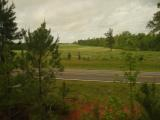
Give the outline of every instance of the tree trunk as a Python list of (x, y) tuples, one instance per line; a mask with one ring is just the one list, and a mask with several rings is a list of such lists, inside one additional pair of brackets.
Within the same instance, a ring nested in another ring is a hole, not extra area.
[(38, 65), (38, 71), (39, 85), (39, 94), (41, 100), (42, 97), (42, 80), (41, 76), (42, 78), (41, 73), (41, 55), (39, 56)]
[(4, 64), (4, 60), (5, 62), (4, 57), (4, 52), (3, 54), (4, 50), (4, 38), (2, 34), (2, 37), (0, 45), (0, 64)]

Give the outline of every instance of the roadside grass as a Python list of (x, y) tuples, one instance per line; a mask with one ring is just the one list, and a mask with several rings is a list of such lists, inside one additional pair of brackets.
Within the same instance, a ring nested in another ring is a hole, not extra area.
[[(106, 100), (110, 97), (116, 97), (120, 98), (123, 102), (128, 103), (129, 99), (129, 87), (127, 83), (107, 83), (103, 82), (89, 81), (78, 81), (64, 80), (66, 81), (61, 80), (57, 80), (57, 87), (60, 87), (62, 85), (62, 81), (63, 83), (64, 81), (69, 89), (68, 99), (69, 98), (74, 98), (83, 101), (87, 102), (90, 101), (95, 100), (103, 102), (108, 101)], [(138, 87), (137, 88), (138, 90)]]
[[(103, 103), (103, 105), (106, 105), (108, 101), (111, 97), (113, 97), (119, 100), (120, 100), (121, 103), (125, 105), (129, 105), (130, 103), (129, 97), (130, 95), (129, 91), (129, 87), (128, 83), (114, 83), (116, 82), (110, 83), (103, 82), (91, 81), (81, 81), (75, 80), (77, 81), (67, 80), (57, 80), (56, 85), (58, 87), (60, 87), (64, 81), (66, 84), (67, 88), (69, 88), (69, 92), (67, 96), (67, 98), (72, 99), (76, 101), (81, 101), (82, 103), (95, 102)], [(140, 86), (143, 84), (136, 84), (134, 91), (135, 97), (135, 101), (137, 104), (136, 99), (136, 94), (140, 92)], [(158, 83), (156, 86), (157, 95), (159, 95), (160, 93), (160, 86)]]
[[(70, 104), (70, 110), (71, 110), (68, 115), (69, 116), (67, 120), (70, 120), (70, 118), (75, 118), (75, 116), (79, 116), (79, 118), (83, 117), (83, 115), (95, 115), (93, 110), (97, 107), (95, 106), (98, 105), (98, 108), (96, 108), (100, 111), (100, 115), (102, 115), (102, 117), (105, 117), (106, 111), (108, 107), (106, 107), (110, 104), (114, 105), (111, 107), (116, 107), (115, 109), (113, 108), (115, 112), (122, 111), (126, 113), (128, 115), (130, 115), (129, 111), (130, 111), (129, 86), (127, 83), (109, 83), (93, 81), (77, 81), (65, 80), (65, 82), (68, 88), (69, 88), (69, 92), (66, 98), (65, 99), (68, 104), (69, 106)], [(136, 84), (134, 94), (135, 92), (134, 101), (135, 109), (134, 114), (135, 116), (133, 117), (139, 118), (141, 114), (142, 111), (144, 110), (140, 104), (136, 100), (136, 93), (140, 92), (140, 88), (141, 84)], [(58, 87), (62, 86), (63, 80), (57, 80), (57, 87)], [(160, 85), (156, 85), (157, 93), (156, 92), (157, 96), (160, 92)], [(112, 108), (108, 108), (111, 110)], [(118, 105), (117, 103), (118, 101)]]
[[(60, 50), (62, 57), (62, 62), (65, 68), (78, 69), (101, 69), (120, 70), (126, 70), (126, 67), (124, 62), (124, 58), (125, 52), (133, 52), (133, 53), (138, 55), (143, 56), (143, 62), (139, 63), (139, 69), (142, 71), (160, 71), (160, 52), (154, 51), (128, 51), (117, 49), (112, 50), (114, 51), (110, 51), (110, 49), (102, 47), (97, 47), (83, 46), (72, 44), (61, 44), (60, 46)], [(69, 60), (67, 59), (68, 53), (71, 53), (71, 60)], [(81, 59), (81, 60), (78, 59), (78, 55), (80, 51)]]

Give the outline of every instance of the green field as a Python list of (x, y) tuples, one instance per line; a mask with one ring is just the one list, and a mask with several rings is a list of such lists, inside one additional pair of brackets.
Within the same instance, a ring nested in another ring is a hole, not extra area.
[[(115, 49), (112, 51), (110, 51), (110, 49), (102, 47), (95, 47), (83, 46), (72, 44), (61, 44), (60, 47), (61, 54), (62, 56), (62, 62), (65, 68), (82, 69), (101, 69), (124, 70), (125, 68), (124, 56), (125, 52), (129, 52), (129, 51), (119, 50), (120, 49)], [(160, 52), (152, 51), (130, 51), (138, 55), (142, 55), (144, 59), (143, 62), (142, 62), (138, 65), (140, 70), (143, 71), (160, 71)], [(71, 60), (69, 60), (67, 59), (68, 53), (71, 53)], [(78, 60), (78, 55), (79, 51), (81, 55), (81, 60)]]

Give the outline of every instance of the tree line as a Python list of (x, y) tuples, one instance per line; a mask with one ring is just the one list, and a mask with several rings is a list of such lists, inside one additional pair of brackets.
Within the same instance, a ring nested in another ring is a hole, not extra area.
[[(152, 20), (148, 22), (148, 23), (146, 27), (152, 30), (148, 34), (142, 33), (134, 34), (128, 31), (125, 31), (117, 35), (113, 36), (113, 29), (109, 29), (107, 33), (104, 33), (105, 37), (97, 38), (89, 38), (86, 40), (78, 40), (77, 42), (73, 42), (80, 45), (93, 46), (109, 47), (110, 48), (129, 50), (135, 50), (152, 51), (159, 51), (160, 49), (160, 26), (159, 28), (160, 20), (160, 11), (159, 11), (155, 13)], [(157, 7), (160, 8), (160, 3), (159, 4), (158, 2)]]
[(109, 38), (104, 37), (98, 38), (90, 38), (86, 40), (79, 40), (76, 42), (75, 43), (80, 45), (89, 46), (95, 46), (106, 47), (110, 47), (111, 44), (114, 49), (135, 50), (150, 51), (158, 51), (160, 50), (159, 45), (160, 47), (160, 34), (153, 34), (151, 33), (147, 34), (143, 33), (133, 34), (128, 31), (125, 31), (120, 34), (113, 36), (114, 41), (113, 43), (109, 43), (107, 42)]

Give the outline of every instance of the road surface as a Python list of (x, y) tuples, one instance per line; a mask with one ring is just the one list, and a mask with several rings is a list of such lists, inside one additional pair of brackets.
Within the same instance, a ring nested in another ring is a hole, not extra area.
[[(57, 79), (72, 80), (85, 80), (90, 81), (88, 80), (97, 81), (125, 81), (123, 75), (124, 77), (124, 71), (120, 71), (106, 70), (88, 70), (72, 69), (67, 69), (63, 72), (59, 73), (56, 74)], [(160, 72), (141, 72), (138, 77), (137, 83), (138, 82), (153, 82), (160, 83)]]

